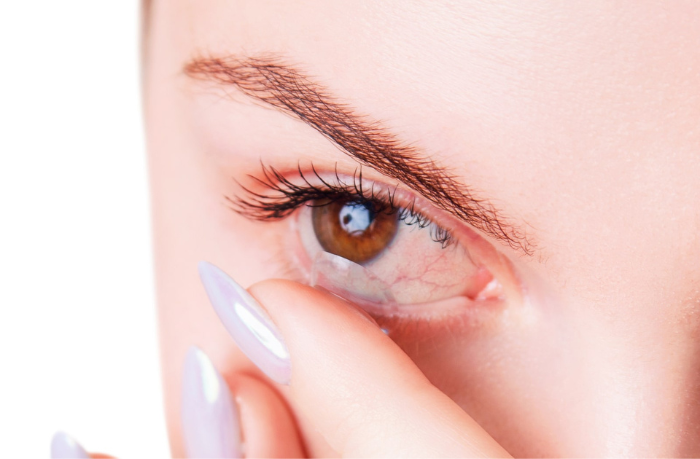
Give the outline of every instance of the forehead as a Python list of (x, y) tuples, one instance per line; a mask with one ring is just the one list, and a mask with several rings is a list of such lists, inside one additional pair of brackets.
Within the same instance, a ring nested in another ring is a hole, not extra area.
[(179, 0), (159, 3), (160, 18), (169, 24), (168, 44), (179, 53), (180, 65), (197, 53), (238, 54), (275, 53), (286, 57), (360, 112), (369, 114), (404, 132), (407, 141), (430, 144), (430, 151), (439, 151), (442, 159), (463, 168), (473, 159), (500, 165), (506, 160), (513, 166), (529, 169), (533, 155), (560, 163), (565, 152), (569, 157), (610, 159), (609, 151), (614, 150), (618, 159), (632, 155), (637, 143), (647, 144), (646, 132), (633, 132), (635, 139), (620, 133), (632, 125), (667, 123), (671, 130), (679, 127), (678, 120), (657, 116), (669, 111), (698, 114), (698, 105), (686, 97), (698, 91), (698, 52), (693, 49), (700, 39), (700, 5), (674, 3), (674, 9), (664, 4), (594, 4), (590, 2), (423, 2), (395, 1), (373, 2), (315, 1), (295, 2)]

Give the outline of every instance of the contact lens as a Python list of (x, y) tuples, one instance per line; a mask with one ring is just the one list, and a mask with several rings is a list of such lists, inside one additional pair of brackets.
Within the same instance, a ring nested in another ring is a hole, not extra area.
[[(309, 281), (310, 286), (320, 287), (344, 299), (361, 307), (376, 318), (384, 318), (402, 316), (417, 318), (454, 312), (464, 308), (466, 299), (463, 295), (429, 302), (412, 302), (410, 298), (400, 292), (394, 291), (397, 287), (381, 279), (369, 268), (333, 254), (326, 252), (318, 252), (314, 258)], [(399, 297), (404, 301), (397, 301)]]
[(394, 306), (396, 302), (390, 286), (375, 275), (368, 269), (345, 258), (326, 252), (321, 251), (315, 256), (312, 266), (310, 281), (310, 286), (319, 286), (349, 301), (357, 304), (366, 309), (373, 309), (380, 307), (385, 310)]

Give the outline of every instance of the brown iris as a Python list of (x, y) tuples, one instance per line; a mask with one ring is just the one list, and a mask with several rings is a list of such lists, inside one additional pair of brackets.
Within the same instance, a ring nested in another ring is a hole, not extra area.
[(357, 263), (363, 263), (369, 261), (381, 253), (389, 244), (397, 232), (399, 221), (398, 212), (377, 211), (375, 205), (371, 202), (358, 202), (347, 199), (325, 203), (321, 201), (314, 202), (312, 210), (312, 221), (315, 234), (321, 246), (326, 251)]

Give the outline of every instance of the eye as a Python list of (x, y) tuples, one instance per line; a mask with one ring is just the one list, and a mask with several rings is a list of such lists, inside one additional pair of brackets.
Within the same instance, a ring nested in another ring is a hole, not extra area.
[(360, 305), (378, 317), (429, 316), (449, 310), (445, 305), (458, 305), (459, 311), (476, 302), (486, 302), (500, 298), (502, 287), (473, 251), (479, 237), (457, 226), (447, 229), (435, 219), (436, 210), (410, 192), (363, 180), (361, 175), (319, 174), (312, 166), (313, 176), (309, 179), (299, 170), (289, 178), (273, 169), (263, 167), (263, 178), (253, 178), (267, 189), (266, 193), (245, 189), (248, 197), (228, 199), (236, 211), (250, 218), (266, 221), (291, 218), (285, 238), (293, 269), (299, 272), (299, 277), (314, 285), (321, 285), (347, 299)]
[[(294, 227), (301, 242), (303, 258), (314, 278), (318, 273), (323, 277), (326, 287), (355, 302), (361, 302), (379, 314), (402, 312), (416, 311), (417, 305), (430, 309), (430, 303), (457, 297), (473, 300), (494, 296), (493, 276), (487, 269), (474, 261), (467, 248), (459, 240), (447, 239), (444, 231), (435, 224), (422, 218), (414, 211), (402, 207), (388, 208), (383, 204), (357, 198), (315, 201), (299, 211)], [(336, 260), (322, 254), (330, 254), (348, 261)]]

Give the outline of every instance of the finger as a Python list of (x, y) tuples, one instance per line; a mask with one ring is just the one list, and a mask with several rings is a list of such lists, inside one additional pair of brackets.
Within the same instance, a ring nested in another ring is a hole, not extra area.
[(396, 345), (370, 320), (339, 298), (312, 288), (286, 281), (268, 281), (253, 286), (250, 291), (266, 308), (281, 331), (290, 352), (292, 364), (292, 393), (295, 401), (333, 448), (345, 455), (361, 457), (416, 456), (507, 456), (506, 452), (472, 419), (455, 403), (431, 384), (404, 352)]
[(286, 404), (281, 397), (269, 384), (251, 376), (237, 374), (228, 379), (234, 398), (239, 410), (245, 457), (262, 458), (300, 458), (305, 456), (295, 422)]
[(193, 346), (186, 355), (183, 373), (182, 423), (183, 438), (187, 455), (192, 458), (207, 457), (235, 458), (244, 456), (251, 457), (302, 457), (303, 451), (292, 416), (279, 395), (265, 383), (249, 376), (234, 374), (228, 377), (228, 383), (203, 351)]
[[(330, 294), (289, 281), (266, 281), (252, 286), (249, 294), (218, 269), (207, 263), (199, 266), (203, 284), (220, 318), (239, 346), (259, 368), (274, 380), (281, 382), (291, 381), (291, 393), (295, 404), (334, 449), (345, 456), (368, 457), (421, 456), (471, 456), (502, 457), (508, 454), (483, 429), (451, 400), (431, 384), (410, 359), (371, 320), (344, 301)], [(260, 303), (266, 306), (267, 313), (261, 308)]]

